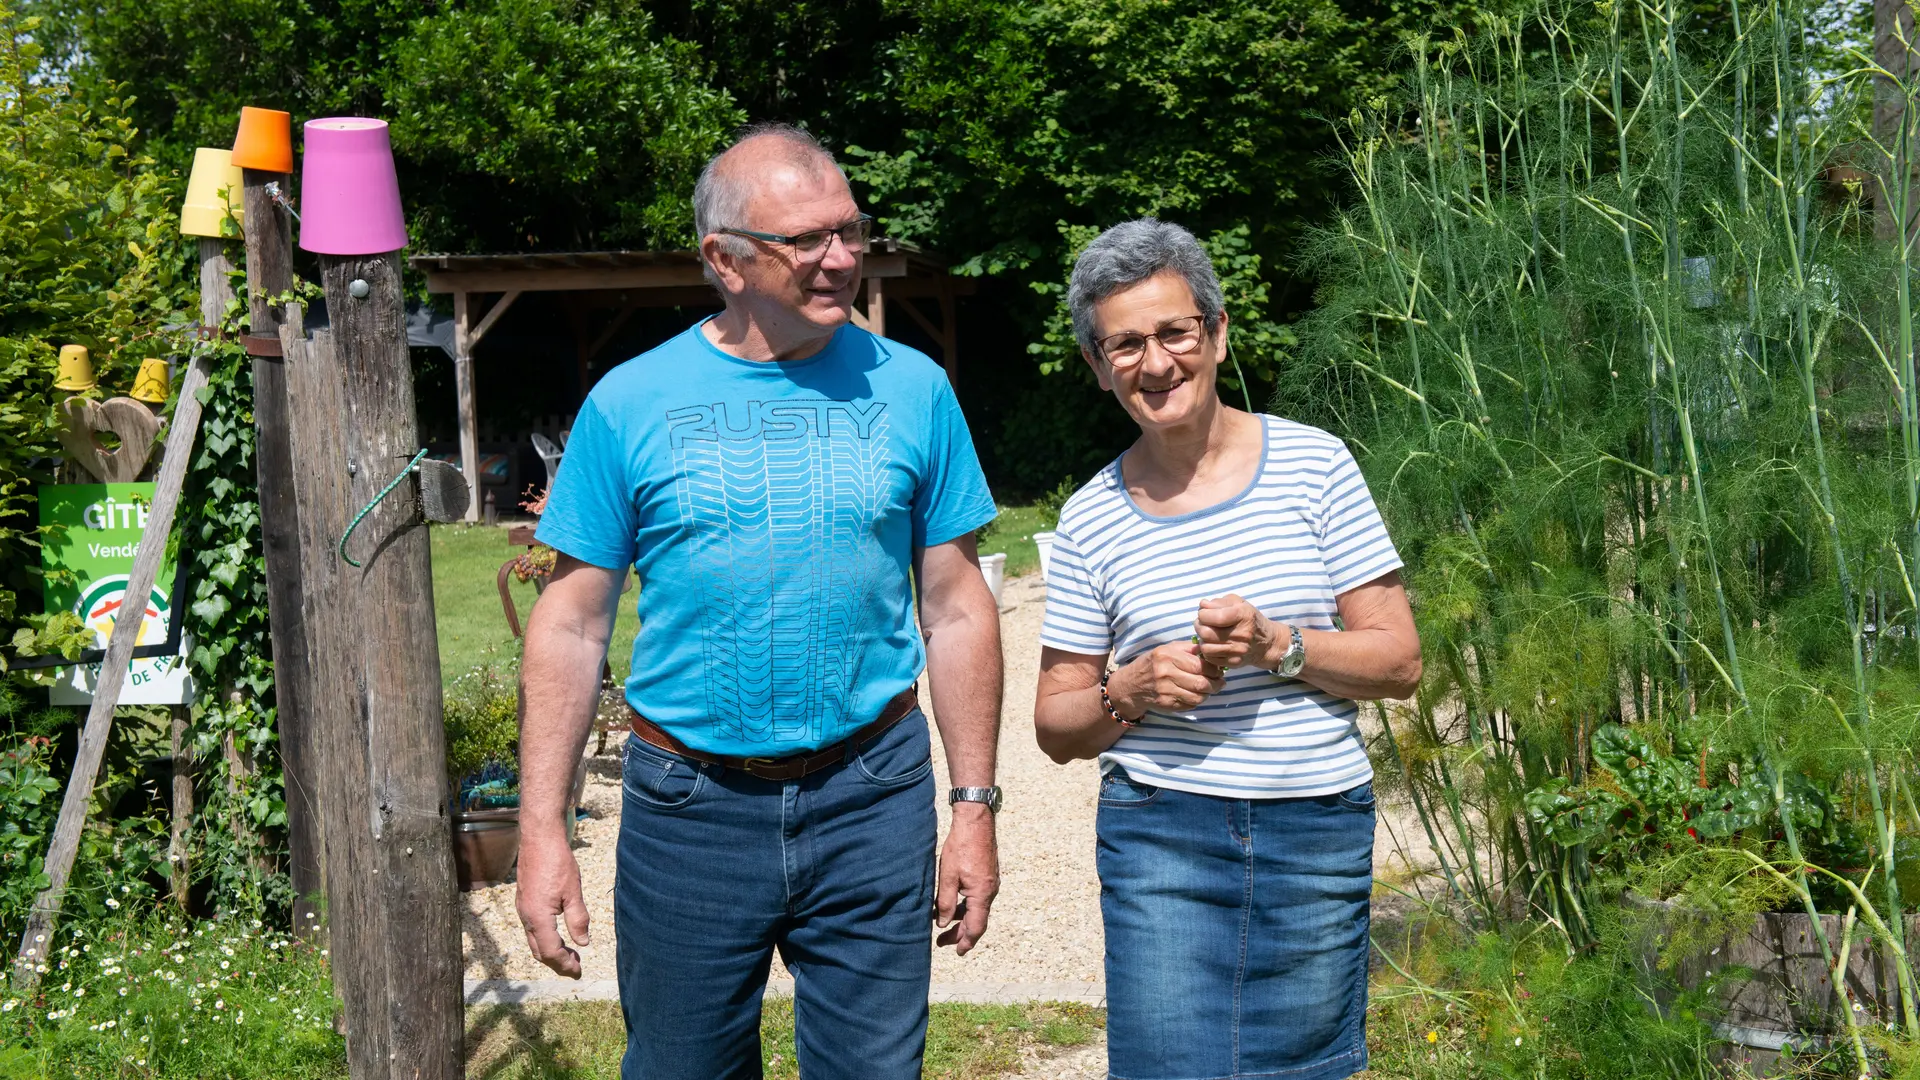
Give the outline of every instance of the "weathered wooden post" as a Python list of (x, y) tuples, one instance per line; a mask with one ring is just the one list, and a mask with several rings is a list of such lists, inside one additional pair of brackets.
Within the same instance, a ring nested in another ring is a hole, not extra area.
[[(240, 169), (232, 164), (230, 150), (200, 147), (196, 152), (181, 216), (181, 233), (198, 238), (200, 300), (200, 339), (209, 340), (216, 336), (234, 294), (230, 274), (234, 268), (227, 251), (228, 220), (243, 217)], [(185, 910), (192, 881), (188, 835), (195, 804), (194, 777), (195, 764), (189, 732), (189, 706), (171, 707), (171, 817), (169, 851), (169, 890), (173, 901)]]
[(356, 1079), (400, 1077), (452, 1080), (462, 1074), (462, 982), (428, 538), (410, 479), (419, 446), (404, 317), (399, 254), (405, 235), (385, 123), (376, 120), (337, 118), (307, 122), (300, 246), (319, 255), (331, 326), (308, 337), (292, 317), (279, 329), (286, 367), (308, 637), (315, 683), (310, 712), (322, 735), (321, 799), (334, 983), (344, 1001), (351, 1075)]
[(272, 195), (288, 191), (293, 162), (289, 114), (273, 110), (244, 108), (232, 161), (242, 171), (249, 327), (243, 341), (252, 361), (256, 431), (255, 452), (269, 603), (269, 625), (274, 648), (275, 701), (285, 788), (291, 883), (296, 895), (293, 917), (295, 933), (312, 936), (320, 931), (316, 899), (324, 887), (321, 863), (321, 822), (314, 729), (308, 706), (314, 692), (305, 624), (292, 458), (287, 421), (287, 380), (278, 331), (286, 318), (287, 306), (272, 301), (292, 289), (291, 220), (286, 204)]

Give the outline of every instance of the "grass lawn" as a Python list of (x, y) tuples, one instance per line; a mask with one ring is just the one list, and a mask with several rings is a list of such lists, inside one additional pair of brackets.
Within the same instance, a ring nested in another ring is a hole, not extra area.
[[(525, 549), (508, 546), (507, 527), (451, 524), (430, 526), (435, 608), (443, 685), (484, 662), (518, 658), (520, 645), (509, 632), (495, 582), (500, 565)], [(630, 666), (631, 648), (638, 626), (632, 592), (623, 597), (608, 655), (616, 678), (624, 678)], [(509, 578), (509, 587), (523, 626), (535, 599), (534, 588)]]
[[(498, 1080), (584, 1080), (616, 1077), (625, 1036), (617, 1004), (596, 1002), (514, 1007), (495, 1006), (468, 1010), (468, 1075)], [(991, 1080), (1019, 1070), (1022, 1047), (1065, 1048), (1088, 1043), (1104, 1024), (1104, 1011), (1080, 1005), (1035, 1003), (1014, 1005), (931, 1005), (924, 1075), (932, 1080)], [(767, 998), (762, 1023), (762, 1060), (767, 1080), (792, 1080), (798, 1076), (793, 1040), (792, 999)]]
[(983, 532), (979, 546), (980, 555), (1004, 553), (1008, 556), (1005, 571), (1007, 579), (1039, 570), (1037, 547), (1031, 537), (1036, 532), (1049, 530), (1048, 511), (1037, 505), (1001, 507), (999, 515)]
[[(509, 632), (497, 591), (496, 576), (501, 565), (524, 549), (509, 546), (506, 526), (447, 524), (430, 526), (435, 605), (443, 685), (484, 662), (518, 658), (519, 645)], [(1008, 578), (1038, 570), (1038, 557), (1032, 534), (1042, 530), (1048, 516), (1040, 506), (1002, 507), (1000, 515), (985, 531), (980, 543), (980, 554), (1006, 553)], [(639, 627), (632, 592), (623, 597), (608, 655), (616, 678), (624, 678), (630, 666), (632, 643)], [(523, 628), (536, 596), (532, 586), (509, 578), (509, 585)]]

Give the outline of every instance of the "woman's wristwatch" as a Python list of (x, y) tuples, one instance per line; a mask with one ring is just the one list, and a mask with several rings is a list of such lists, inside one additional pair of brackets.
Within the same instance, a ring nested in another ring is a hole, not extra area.
[(1298, 676), (1304, 666), (1306, 657), (1303, 638), (1297, 625), (1288, 624), (1290, 640), (1288, 649), (1280, 656), (1275, 672), (1282, 677), (1291, 678)]

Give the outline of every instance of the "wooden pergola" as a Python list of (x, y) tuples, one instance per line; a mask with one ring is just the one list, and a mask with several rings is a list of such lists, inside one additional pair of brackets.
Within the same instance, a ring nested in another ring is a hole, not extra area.
[[(560, 292), (573, 329), (581, 392), (591, 386), (593, 362), (636, 311), (649, 307), (721, 307), (720, 295), (705, 281), (697, 251), (607, 251), (465, 255), (423, 254), (410, 257), (409, 264), (425, 275), (430, 293), (451, 294), (454, 302), (454, 361), (461, 464), (471, 491), (480, 491), (477, 406), (472, 351), (521, 295), (531, 292)], [(896, 240), (877, 239), (864, 257), (862, 289), (856, 301), (854, 323), (884, 337), (890, 304), (905, 312), (936, 344), (949, 380), (957, 383), (955, 298), (974, 292), (974, 281), (949, 275), (945, 259)], [(469, 501), (467, 520), (478, 520), (480, 499)], [(933, 304), (932, 313), (921, 310), (922, 301)]]

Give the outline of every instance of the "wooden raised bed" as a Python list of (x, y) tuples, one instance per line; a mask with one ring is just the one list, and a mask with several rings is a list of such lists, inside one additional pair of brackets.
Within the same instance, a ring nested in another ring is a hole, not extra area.
[[(1770, 913), (1757, 916), (1751, 926), (1676, 962), (1663, 972), (1654, 968), (1658, 945), (1650, 940), (1644, 949), (1644, 974), (1652, 984), (1654, 999), (1665, 1009), (1680, 990), (1699, 989), (1728, 969), (1745, 969), (1746, 975), (1717, 981), (1714, 995), (1719, 1011), (1715, 1027), (1721, 1036), (1750, 1050), (1752, 1063), (1763, 1071), (1783, 1047), (1808, 1048), (1847, 1038), (1842, 1010), (1850, 1006), (1836, 992), (1809, 917), (1802, 913)], [(1863, 924), (1857, 925), (1845, 976), (1851, 1002), (1860, 1005), (1859, 1024), (1883, 1029), (1900, 1018), (1899, 987), (1892, 952), (1876, 945)], [(1836, 952), (1840, 949), (1841, 915), (1822, 915), (1825, 934)], [(1920, 941), (1920, 916), (1907, 916), (1906, 942)], [(1668, 904), (1652, 905), (1672, 911)]]

